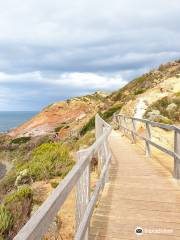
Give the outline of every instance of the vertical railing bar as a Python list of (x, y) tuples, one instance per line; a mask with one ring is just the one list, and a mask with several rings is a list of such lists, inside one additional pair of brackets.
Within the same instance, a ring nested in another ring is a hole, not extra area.
[[(90, 199), (90, 163), (89, 163), (85, 170), (84, 170), (77, 183), (76, 188), (76, 232), (83, 218), (85, 211)], [(77, 151), (77, 157), (79, 161), (87, 152), (88, 151), (79, 151), (78, 153)], [(88, 240), (89, 236), (89, 227), (88, 227), (85, 235), (84, 240)]]
[[(151, 140), (151, 134), (150, 127), (148, 122), (146, 122), (145, 126), (146, 124), (146, 138), (149, 140)], [(149, 142), (146, 140), (145, 139), (146, 147), (146, 155), (147, 157), (151, 157), (151, 151)]]
[(136, 137), (135, 134), (133, 133), (136, 132), (136, 125), (135, 125), (135, 120), (133, 118), (131, 119), (132, 120), (132, 131), (134, 131), (134, 132), (132, 132), (132, 141), (133, 141), (133, 143), (136, 143)]
[[(180, 132), (175, 129), (174, 130), (174, 151), (176, 154), (176, 155), (180, 156)], [(174, 160), (174, 172), (173, 174), (176, 179), (180, 179), (180, 161), (175, 155)]]

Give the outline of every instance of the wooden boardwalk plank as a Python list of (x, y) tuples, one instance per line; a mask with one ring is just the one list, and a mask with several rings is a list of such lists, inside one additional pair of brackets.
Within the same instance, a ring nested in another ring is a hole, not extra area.
[[(129, 140), (122, 136), (117, 132), (113, 131), (110, 137), (110, 144), (113, 156), (109, 174), (109, 182), (106, 186), (99, 201), (98, 205), (92, 217), (90, 235), (90, 240), (126, 240), (142, 239), (159, 240), (175, 240), (180, 239), (180, 183), (172, 177), (172, 162), (167, 162), (159, 161), (145, 157), (138, 147), (131, 144)], [(144, 229), (144, 235), (136, 237), (135, 229), (138, 225)], [(152, 233), (149, 231), (155, 231)]]

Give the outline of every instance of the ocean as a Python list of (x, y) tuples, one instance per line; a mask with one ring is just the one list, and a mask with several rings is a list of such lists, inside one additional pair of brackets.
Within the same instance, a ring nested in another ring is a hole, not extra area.
[(30, 119), (35, 115), (38, 113), (34, 111), (0, 111), (0, 132), (7, 132), (7, 131), (20, 125)]

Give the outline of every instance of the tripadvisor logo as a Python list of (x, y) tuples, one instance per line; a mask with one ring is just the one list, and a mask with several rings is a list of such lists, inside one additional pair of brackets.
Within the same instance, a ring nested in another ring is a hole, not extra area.
[(135, 231), (136, 235), (142, 235), (143, 233), (143, 229), (140, 227), (136, 227)]

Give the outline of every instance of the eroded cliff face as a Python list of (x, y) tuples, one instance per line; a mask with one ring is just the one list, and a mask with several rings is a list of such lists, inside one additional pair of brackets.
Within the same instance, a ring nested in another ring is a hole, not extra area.
[(100, 92), (93, 93), (95, 94), (74, 98), (66, 101), (60, 102), (55, 103), (49, 106), (44, 109), (38, 114), (30, 120), (13, 130), (8, 134), (13, 138), (17, 137), (28, 136), (36, 136), (55, 132), (60, 133), (62, 137), (69, 136), (73, 131), (73, 133), (79, 130), (88, 120), (91, 117), (97, 112), (105, 108), (105, 101), (108, 95), (104, 93)]

